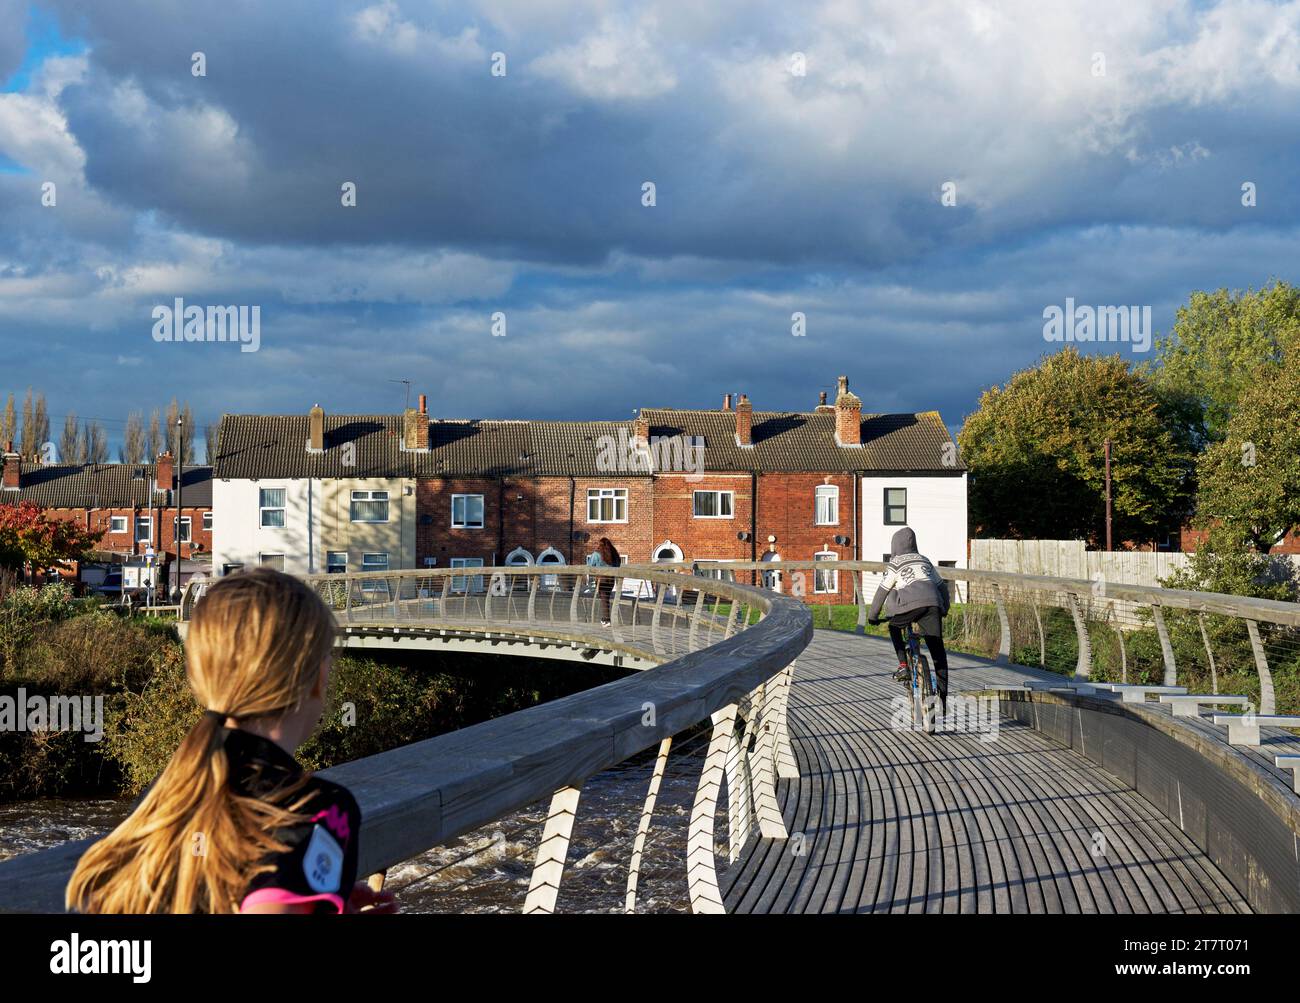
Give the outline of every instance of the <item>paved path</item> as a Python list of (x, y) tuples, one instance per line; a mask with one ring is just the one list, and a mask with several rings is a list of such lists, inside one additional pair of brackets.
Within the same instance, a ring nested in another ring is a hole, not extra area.
[[(1250, 911), (1241, 897), (1191, 840), (1134, 790), (1083, 757), (1026, 726), (1002, 718), (997, 740), (985, 743), (975, 734), (927, 735), (890, 728), (891, 699), (904, 691), (891, 677), (897, 661), (887, 640), (821, 630), (797, 663), (788, 718), (800, 779), (780, 782), (778, 792), (791, 843), (754, 839), (721, 879), (728, 912), (835, 912), (1158, 913)], [(953, 693), (1053, 676), (1033, 670), (1002, 668), (968, 656), (950, 655)]]

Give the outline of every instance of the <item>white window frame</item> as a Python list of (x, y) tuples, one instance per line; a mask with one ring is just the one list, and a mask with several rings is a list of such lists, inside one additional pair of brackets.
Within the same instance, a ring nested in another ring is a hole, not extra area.
[[(259, 528), (284, 529), (287, 524), (287, 489), (283, 487), (266, 487), (258, 486), (259, 517)], [(278, 491), (282, 493), (281, 505), (264, 505), (263, 492)], [(281, 519), (279, 525), (270, 524), (266, 521), (267, 513), (279, 512)]]
[[(361, 563), (359, 570), (363, 572), (377, 572), (390, 570), (390, 555), (386, 552), (362, 553)], [(361, 592), (365, 595), (373, 595), (377, 593), (389, 595), (389, 588), (387, 579), (361, 579)], [(383, 557), (383, 567), (378, 567), (375, 562), (367, 563), (366, 558)]]
[[(734, 498), (735, 492), (730, 490), (710, 489), (697, 489), (692, 492), (692, 514), (694, 519), (734, 519)], [(719, 499), (719, 510), (723, 507), (721, 503), (722, 496), (728, 496), (727, 507), (729, 511), (725, 514), (707, 515), (700, 514), (698, 510), (698, 500), (700, 495), (716, 495)]]
[[(153, 517), (137, 515), (134, 520), (133, 535), (134, 542), (147, 544), (152, 542), (153, 534)], [(145, 534), (142, 538), (140, 528), (142, 523), (146, 526)]]
[(213, 512), (209, 510), (202, 513), (201, 531), (211, 532), (213, 527)]
[[(627, 488), (616, 487), (604, 488), (587, 488), (587, 524), (612, 524), (628, 522), (628, 509), (629, 501)], [(606, 501), (611, 502), (615, 517), (607, 519), (592, 517), (593, 503), (596, 502), (596, 510), (598, 514)], [(618, 519), (617, 514), (620, 501), (622, 505), (622, 517)]]
[[(461, 529), (484, 529), (486, 515), (485, 496), (481, 494), (469, 494), (452, 494), (451, 499), (451, 527)], [(475, 523), (468, 520), (468, 502), (473, 499), (477, 499), (480, 507), (480, 514), (479, 521)], [(462, 518), (458, 523), (457, 519), (456, 510), (458, 500), (464, 502)]]
[(121, 515), (110, 516), (110, 521), (109, 534), (126, 534), (130, 532), (129, 516)]
[[(814, 594), (839, 594), (838, 569), (831, 569), (823, 570), (814, 568)], [(829, 563), (838, 561), (840, 555), (833, 551), (818, 551), (813, 556), (814, 562)], [(830, 588), (820, 588), (823, 574), (829, 576)]]
[(284, 564), (285, 554), (281, 552), (267, 552), (263, 553), (259, 552), (259, 566), (267, 566), (266, 558), (271, 557), (278, 557), (280, 560), (280, 570), (284, 570)]
[[(326, 551), (326, 558), (325, 567), (327, 573), (346, 573), (348, 569), (349, 559), (348, 551)], [(340, 570), (336, 572), (331, 570), (333, 563), (330, 558), (342, 555), (342, 561)]]
[[(174, 540), (179, 540), (179, 542), (188, 544), (193, 542), (192, 516), (182, 516), (178, 518), (174, 516), (174, 524), (173, 528)], [(185, 535), (184, 539), (179, 539), (178, 532), (178, 523), (183, 523), (185, 527)]]
[[(349, 512), (350, 522), (356, 524), (384, 524), (390, 522), (390, 508), (391, 502), (389, 490), (375, 490), (359, 489), (350, 491), (349, 502)], [(359, 503), (366, 504), (372, 504), (383, 501), (384, 507), (384, 517), (380, 519), (367, 519), (357, 518), (355, 506)]]
[[(839, 498), (840, 490), (837, 485), (822, 484), (817, 486), (815, 490), (814, 509), (814, 524), (820, 526), (839, 526)], [(826, 499), (825, 514), (823, 510), (823, 499)]]

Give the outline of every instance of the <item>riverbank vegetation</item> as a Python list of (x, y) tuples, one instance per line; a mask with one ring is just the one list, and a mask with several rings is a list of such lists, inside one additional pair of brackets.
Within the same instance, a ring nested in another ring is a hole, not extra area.
[[(58, 583), (37, 587), (13, 586), (0, 595), (0, 696), (103, 696), (103, 739), (87, 743), (84, 731), (0, 731), (0, 802), (52, 796), (127, 796), (139, 793), (161, 770), (201, 712), (185, 680), (183, 647), (171, 623), (141, 617), (127, 618), (92, 599), (75, 599), (67, 587)], [(604, 667), (509, 657), (420, 652), (398, 660), (340, 655), (335, 662), (326, 712), (316, 733), (298, 752), (298, 759), (311, 769), (323, 769), (540, 703), (617, 678), (622, 672)]]

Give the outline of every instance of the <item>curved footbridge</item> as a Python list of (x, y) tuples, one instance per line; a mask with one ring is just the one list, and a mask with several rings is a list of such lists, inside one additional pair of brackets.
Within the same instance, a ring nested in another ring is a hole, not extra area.
[[(703, 730), (705, 746), (680, 861), (694, 912), (1300, 912), (1300, 810), (1289, 753), (1300, 749), (1290, 730), (1300, 721), (1273, 716), (1267, 645), (1296, 638), (1300, 608), (1290, 604), (1132, 586), (1111, 586), (1099, 601), (1097, 583), (941, 568), (971, 609), (984, 608), (997, 640), (995, 658), (951, 653), (951, 728), (930, 736), (912, 730), (889, 642), (863, 633), (813, 631), (808, 608), (794, 598), (727, 580), (737, 572), (772, 575), (773, 566), (715, 568), (496, 568), (319, 576), (309, 580), (336, 611), (348, 645), (365, 648), (465, 648), (599, 662), (645, 670), (581, 693), (325, 771), (356, 794), (365, 817), (360, 864), (376, 886), (391, 867), (539, 801), (550, 803), (523, 911), (554, 912), (586, 780), (643, 752), (655, 756), (627, 866), (624, 910), (635, 911), (643, 853), (656, 836), (655, 805), (674, 741)], [(1261, 682), (1261, 717), (1217, 722), (1201, 713), (1239, 698), (1181, 690), (1164, 612), (1200, 617), (1207, 653), (1214, 658), (1205, 616), (1236, 621), (1250, 640)], [(1114, 627), (1121, 606), (1158, 627), (1167, 686), (1106, 688), (1089, 683), (1098, 622), (1110, 622), (1128, 668), (1124, 631)], [(0, 910), (54, 911), (85, 840), (0, 863)], [(1045, 649), (1052, 622), (1077, 630), (1078, 663), (1073, 678), (1012, 664), (1012, 650)], [(858, 583), (860, 626), (878, 563), (837, 562)], [(786, 564), (779, 569), (792, 593), (813, 565)], [(182, 620), (199, 598), (187, 595)]]

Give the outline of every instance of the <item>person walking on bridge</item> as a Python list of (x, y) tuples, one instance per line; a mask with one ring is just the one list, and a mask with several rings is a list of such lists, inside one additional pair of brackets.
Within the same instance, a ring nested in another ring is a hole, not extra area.
[(868, 620), (873, 625), (879, 624), (882, 607), (889, 620), (889, 634), (899, 660), (899, 667), (893, 678), (902, 681), (908, 680), (905, 632), (912, 623), (917, 624), (933, 660), (941, 705), (945, 715), (948, 690), (948, 663), (943, 638), (943, 619), (950, 609), (950, 596), (947, 582), (939, 576), (930, 560), (919, 553), (915, 533), (910, 527), (903, 527), (894, 534), (891, 543), (891, 556), (885, 576), (876, 591)]
[[(621, 566), (621, 556), (608, 537), (601, 537), (596, 551), (589, 555), (586, 562), (589, 566), (617, 568)], [(608, 627), (611, 622), (611, 596), (618, 579), (611, 575), (596, 576), (596, 589), (601, 607), (601, 624)]]

